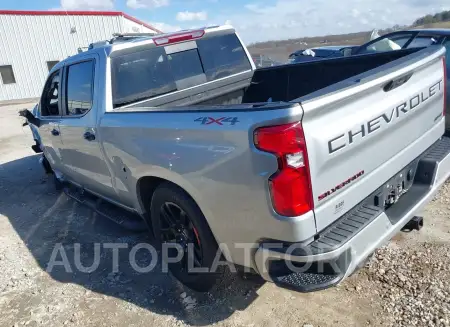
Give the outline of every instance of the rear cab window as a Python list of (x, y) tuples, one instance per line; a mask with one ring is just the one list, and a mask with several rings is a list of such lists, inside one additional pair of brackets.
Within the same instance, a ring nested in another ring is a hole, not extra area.
[(170, 69), (167, 56), (163, 47), (158, 47), (151, 49), (123, 55), (112, 59), (112, 77), (113, 99), (114, 107), (157, 96), (177, 90), (176, 85)]
[(190, 50), (182, 51), (170, 54), (168, 54), (169, 68), (174, 79), (176, 85), (176, 89), (180, 90), (197, 85), (201, 84), (206, 82), (206, 78), (199, 55), (197, 49), (192, 49)]
[(171, 46), (158, 46), (135, 52), (111, 57), (113, 104), (115, 108), (121, 106), (142, 100), (146, 100), (172, 92), (178, 91), (246, 71), (251, 70), (251, 65), (244, 49), (237, 36), (234, 34), (216, 35), (187, 42), (186, 49), (175, 52), (171, 51)]
[(230, 34), (210, 38), (208, 39), (201, 39), (197, 41), (198, 50), (201, 58), (207, 79), (209, 81), (225, 77), (251, 69), (250, 63), (243, 47), (239, 40), (235, 34)]

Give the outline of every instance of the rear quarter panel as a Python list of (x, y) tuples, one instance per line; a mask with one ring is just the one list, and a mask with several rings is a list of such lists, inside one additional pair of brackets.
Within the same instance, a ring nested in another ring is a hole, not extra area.
[[(264, 237), (289, 241), (299, 241), (313, 236), (315, 232), (315, 224), (312, 214), (287, 220), (274, 214), (268, 192), (268, 178), (277, 171), (277, 159), (272, 155), (258, 151), (253, 144), (253, 130), (260, 126), (301, 120), (302, 110), (299, 105), (287, 105), (286, 109), (251, 111), (203, 112), (134, 112), (106, 113), (101, 122), (100, 130), (106, 157), (113, 170), (114, 182), (120, 196), (135, 202), (135, 207), (142, 212), (147, 208), (139, 206), (136, 188), (137, 181), (144, 176), (150, 176), (162, 178), (172, 182), (184, 189), (197, 203), (204, 214), (218, 242), (232, 244), (242, 242), (248, 243), (255, 242)], [(232, 258), (238, 263), (244, 258)], [(149, 204), (148, 199), (144, 206)]]

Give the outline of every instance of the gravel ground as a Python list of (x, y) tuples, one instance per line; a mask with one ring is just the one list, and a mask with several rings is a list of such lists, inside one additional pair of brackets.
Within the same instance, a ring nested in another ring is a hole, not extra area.
[[(25, 107), (31, 107), (31, 103), (0, 106), (0, 310), (0, 326), (185, 326), (373, 326), (450, 326), (450, 184), (446, 184), (434, 200), (424, 211), (425, 226), (420, 232), (402, 233), (375, 254), (367, 266), (337, 287), (316, 293), (302, 294), (278, 288), (257, 278), (246, 280), (234, 275), (227, 275), (215, 290), (205, 294), (196, 293), (185, 288), (169, 275), (155, 272), (138, 274), (127, 263), (126, 257), (132, 245), (149, 239), (146, 234), (132, 234), (101, 218), (54, 190), (51, 180), (45, 177), (38, 163), (38, 157), (28, 148), (32, 143), (28, 128), (22, 128), (16, 111)], [(69, 274), (61, 265), (50, 272), (45, 271), (56, 243), (63, 243), (71, 267), (75, 265), (74, 259), (75, 243), (82, 243), (82, 261), (86, 267), (92, 262), (95, 242), (103, 243), (118, 242), (126, 243), (130, 248), (121, 250), (118, 273), (111, 272), (113, 259), (111, 251), (102, 250), (100, 268), (90, 273), (74, 272)], [(137, 260), (144, 265), (149, 259), (142, 255)]]
[(448, 278), (450, 271), (450, 254), (447, 247), (439, 244), (424, 243), (413, 249), (401, 248), (396, 246), (386, 247), (379, 250), (367, 269), (363, 274), (367, 274), (368, 280), (378, 286), (374, 291), (383, 298), (383, 310), (390, 319), (392, 325), (399, 326), (450, 326), (450, 282)]

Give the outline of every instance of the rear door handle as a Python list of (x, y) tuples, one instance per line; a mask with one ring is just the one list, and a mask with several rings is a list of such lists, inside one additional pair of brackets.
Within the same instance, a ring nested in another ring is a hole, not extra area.
[(95, 134), (94, 134), (90, 132), (85, 132), (83, 136), (84, 138), (85, 139), (89, 141), (94, 141), (95, 139)]
[(51, 131), (51, 134), (54, 136), (59, 136), (60, 134), (60, 132), (58, 130), (54, 129)]

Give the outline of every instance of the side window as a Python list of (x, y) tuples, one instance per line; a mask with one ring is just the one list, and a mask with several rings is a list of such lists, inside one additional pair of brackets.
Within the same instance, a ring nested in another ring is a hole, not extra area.
[(48, 71), (49, 71), (58, 63), (60, 62), (58, 61), (47, 61), (47, 63)]
[(400, 33), (402, 34), (397, 34), (382, 38), (366, 46), (366, 48), (363, 48), (360, 53), (367, 53), (384, 52), (402, 49), (405, 45), (411, 38), (414, 35), (410, 33)]
[(209, 38), (201, 39), (197, 41), (198, 50), (202, 61), (207, 80), (210, 81), (228, 76), (251, 69), (250, 63), (242, 45), (235, 34), (229, 34), (227, 35), (217, 36)]
[(94, 66), (94, 61), (91, 60), (71, 65), (67, 68), (66, 100), (66, 115), (83, 115), (92, 108), (93, 100)]
[(13, 70), (11, 65), (6, 65), (4, 66), (0, 66), (0, 74), (3, 84), (12, 84), (16, 83), (16, 82)]
[(60, 72), (56, 71), (47, 79), (41, 99), (41, 116), (59, 116), (59, 96), (60, 76)]
[(416, 48), (427, 47), (431, 45), (436, 44), (439, 39), (439, 37), (433, 36), (417, 36), (408, 46), (407, 48)]

